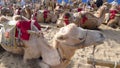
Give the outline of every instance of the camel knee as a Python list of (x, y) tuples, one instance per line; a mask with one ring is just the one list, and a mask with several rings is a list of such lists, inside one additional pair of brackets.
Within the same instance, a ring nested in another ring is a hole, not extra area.
[(35, 59), (40, 57), (42, 55), (38, 52), (34, 52), (26, 51), (24, 54), (24, 60), (26, 61), (28, 59)]

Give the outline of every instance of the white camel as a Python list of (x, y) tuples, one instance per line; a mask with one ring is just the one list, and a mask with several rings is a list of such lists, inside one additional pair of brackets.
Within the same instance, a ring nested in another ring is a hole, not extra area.
[(41, 54), (42, 58), (43, 58), (41, 62), (40, 63), (41, 68), (66, 68), (68, 65), (71, 59), (71, 58), (74, 54), (77, 49), (83, 48), (91, 45), (95, 45), (103, 43), (104, 39), (105, 39), (102, 33), (98, 31), (88, 30), (86, 30), (76, 26), (75, 24), (70, 24), (66, 26), (61, 28), (57, 34), (55, 36), (53, 40), (53, 45), (49, 46), (51, 47), (45, 47), (50, 45), (46, 44), (48, 43), (42, 42), (41, 45), (42, 43)]

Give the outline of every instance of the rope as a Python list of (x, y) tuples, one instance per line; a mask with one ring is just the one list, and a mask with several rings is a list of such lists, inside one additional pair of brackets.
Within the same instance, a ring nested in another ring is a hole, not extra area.
[(95, 46), (94, 44), (93, 49), (92, 55), (93, 61), (93, 65), (92, 63), (93, 67), (94, 68), (96, 68), (94, 57), (95, 58), (94, 56), (96, 55), (94, 55), (95, 53), (96, 44)]
[(115, 60), (114, 68), (117, 68), (117, 64), (118, 64)]

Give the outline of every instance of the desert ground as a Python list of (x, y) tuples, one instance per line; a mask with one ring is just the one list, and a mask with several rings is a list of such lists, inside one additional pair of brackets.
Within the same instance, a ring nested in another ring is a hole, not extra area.
[[(106, 25), (102, 25), (99, 27), (105, 36), (106, 38), (104, 43), (100, 45), (97, 46), (95, 50), (95, 59), (98, 59), (106, 61), (106, 60), (108, 61), (119, 62), (120, 60), (120, 30), (119, 28), (115, 29), (113, 29), (109, 27), (106, 26)], [(22, 56), (13, 54), (5, 51), (0, 51), (0, 68), (29, 68), (29, 66), (23, 63)], [(93, 46), (89, 46), (91, 47), (85, 47), (87, 48), (77, 50), (75, 54), (71, 60), (71, 62), (69, 66), (67, 67), (70, 68), (91, 68), (92, 65), (88, 64), (87, 63), (87, 57), (88, 59), (91, 55), (93, 48)], [(52, 28), (48, 30), (43, 32), (45, 37), (49, 42), (50, 44), (52, 41), (52, 39), (57, 31), (60, 29), (58, 28), (56, 28), (54, 24), (48, 24), (50, 25), (43, 24), (44, 26), (48, 26), (52, 27)], [(108, 67), (98, 66), (95, 68), (110, 68)]]

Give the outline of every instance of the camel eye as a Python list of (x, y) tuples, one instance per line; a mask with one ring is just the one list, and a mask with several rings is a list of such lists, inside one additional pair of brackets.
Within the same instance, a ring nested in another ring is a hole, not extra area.
[(85, 38), (79, 38), (79, 40), (83, 40)]
[(60, 37), (57, 38), (63, 40), (64, 39), (61, 35)]

